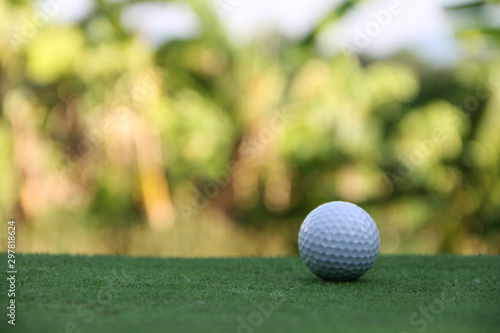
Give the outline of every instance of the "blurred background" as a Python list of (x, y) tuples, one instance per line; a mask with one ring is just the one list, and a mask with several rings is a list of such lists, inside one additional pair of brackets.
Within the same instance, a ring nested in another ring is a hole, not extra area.
[[(358, 1), (324, 0), (305, 1), (223, 0), (163, 1), (79, 0), (1, 1), (0, 9), (0, 218), (17, 220), (17, 248), (24, 252), (184, 256), (297, 255), (297, 233), (306, 214), (322, 203), (338, 200), (354, 202), (369, 212), (379, 226), (382, 253), (448, 253), (465, 254), (500, 253), (500, 4), (486, 1)], [(0, 244), (6, 249), (6, 222), (0, 231)]]

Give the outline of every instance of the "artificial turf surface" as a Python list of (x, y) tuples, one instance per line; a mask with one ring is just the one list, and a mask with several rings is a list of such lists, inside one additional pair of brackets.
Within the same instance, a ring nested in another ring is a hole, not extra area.
[(379, 256), (375, 266), (357, 282), (323, 282), (305, 269), (299, 258), (174, 259), (101, 256), (94, 257), (61, 255), (17, 255), (16, 326), (7, 325), (6, 310), (7, 299), (6, 288), (2, 287), (2, 310), (0, 332), (234, 332), (435, 332), (500, 332), (500, 256), (461, 257), (457, 256)]

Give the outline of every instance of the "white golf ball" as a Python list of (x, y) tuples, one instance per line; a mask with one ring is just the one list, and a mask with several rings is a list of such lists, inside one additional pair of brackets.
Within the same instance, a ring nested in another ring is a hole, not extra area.
[(362, 276), (373, 266), (378, 254), (380, 241), (377, 226), (369, 214), (355, 204), (339, 201), (322, 204), (309, 214), (301, 225), (298, 240), (299, 251), (304, 264), (316, 275), (325, 280), (354, 280)]

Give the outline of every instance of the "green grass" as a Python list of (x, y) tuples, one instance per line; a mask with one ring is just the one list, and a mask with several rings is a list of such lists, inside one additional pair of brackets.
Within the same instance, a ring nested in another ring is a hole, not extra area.
[(299, 258), (183, 259), (30, 255), (18, 255), (17, 260), (18, 273), (17, 288), (17, 324), (15, 328), (6, 325), (6, 292), (2, 286), (2, 312), (0, 332), (225, 332), (443, 332), (499, 332), (500, 323), (500, 256), (461, 257), (457, 256), (380, 256), (372, 270), (356, 282), (333, 283), (321, 281), (305, 269)]

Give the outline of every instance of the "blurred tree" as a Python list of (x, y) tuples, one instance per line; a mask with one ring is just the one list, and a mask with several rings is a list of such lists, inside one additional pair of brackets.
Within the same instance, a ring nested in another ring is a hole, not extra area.
[[(295, 253), (296, 232), (307, 212), (321, 203), (334, 200), (352, 201), (367, 208), (379, 225), (383, 252), (413, 252), (498, 253), (500, 241), (499, 117), (500, 95), (498, 54), (499, 28), (475, 25), (457, 28), (457, 38), (468, 55), (455, 68), (443, 69), (431, 68), (406, 52), (382, 61), (343, 53), (324, 59), (317, 54), (316, 41), (321, 32), (355, 7), (359, 1), (346, 1), (331, 12), (303, 39), (296, 43), (274, 32), (255, 40), (250, 46), (236, 47), (230, 41), (208, 1), (187, 1), (202, 26), (193, 39), (168, 41), (156, 49), (123, 27), (120, 14), (132, 4), (126, 2), (96, 1), (92, 12), (74, 25), (39, 23), (39, 8), (24, 2), (0, 2), (0, 92), (3, 100), (0, 110), (0, 136), (3, 147), (0, 151), (0, 201), (6, 212), (33, 225), (67, 211), (73, 219), (104, 227), (129, 228), (147, 222), (152, 230), (176, 230), (189, 220), (198, 228), (208, 219), (215, 230), (242, 228), (250, 235), (276, 228), (288, 244), (287, 253)], [(492, 3), (478, 2), (449, 9), (450, 13), (465, 11), (479, 23)], [(208, 215), (230, 223), (209, 220)], [(194, 247), (198, 239), (189, 240)]]

